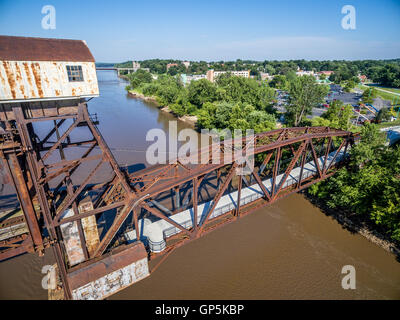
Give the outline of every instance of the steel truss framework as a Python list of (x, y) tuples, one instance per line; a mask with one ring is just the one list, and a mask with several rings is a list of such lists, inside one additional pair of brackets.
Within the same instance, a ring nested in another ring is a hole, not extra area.
[[(224, 144), (213, 144), (190, 155), (191, 160), (197, 159), (200, 164), (188, 164), (178, 159), (167, 164), (154, 166), (132, 173), (121, 169), (90, 116), (85, 101), (81, 101), (71, 113), (57, 115), (57, 106), (53, 116), (30, 117), (24, 104), (15, 104), (12, 108), (13, 118), (5, 121), (6, 129), (0, 141), (0, 152), (11, 181), (15, 188), (29, 233), (1, 241), (0, 261), (27, 252), (42, 252), (44, 248), (51, 247), (54, 253), (63, 285), (65, 298), (72, 298), (68, 287), (67, 274), (72, 268), (68, 260), (60, 226), (66, 223), (76, 221), (85, 262), (95, 259), (101, 259), (105, 254), (125, 241), (123, 235), (126, 230), (135, 230), (137, 239), (141, 239), (138, 223), (139, 218), (148, 217), (154, 220), (163, 219), (181, 232), (168, 239), (166, 249), (160, 253), (149, 253), (149, 259), (161, 256), (160, 262), (170, 254), (172, 250), (217, 228), (292, 193), (303, 189), (334, 174), (337, 168), (345, 164), (346, 156), (339, 162), (332, 161), (328, 163), (328, 154), (333, 154), (335, 160), (341, 150), (345, 155), (355, 138), (350, 132), (323, 127), (300, 127), (279, 129), (255, 135), (251, 140), (245, 137), (229, 141)], [(223, 194), (237, 190), (240, 198), (243, 185), (248, 185), (258, 183), (263, 193), (264, 197), (243, 206), (238, 200), (234, 209), (215, 218), (210, 218)], [(171, 216), (192, 206), (195, 222), (198, 216), (197, 207), (200, 203), (211, 200), (212, 204), (201, 222), (189, 228), (172, 220)], [(234, 160), (226, 161), (226, 155), (234, 150), (247, 150), (255, 159), (254, 169), (246, 175), (238, 176), (236, 169), (244, 165)], [(89, 250), (82, 227), (82, 219), (95, 215), (100, 236), (99, 243), (93, 250)], [(53, 126), (44, 137), (40, 138), (33, 125), (38, 122), (49, 122)], [(296, 183), (283, 187), (294, 167), (300, 167), (300, 177)], [(90, 133), (90, 138), (81, 141), (73, 138), (73, 132), (83, 127)], [(94, 208), (85, 212), (78, 212), (78, 204), (89, 196)], [(303, 178), (304, 164), (314, 161), (317, 170), (313, 175)], [(112, 173), (107, 181), (95, 182), (97, 175), (106, 166)], [(71, 158), (68, 149), (77, 148), (85, 151), (77, 158)], [(261, 181), (267, 178), (273, 181), (269, 191)], [(73, 209), (73, 216), (64, 217), (64, 212), (68, 209)], [(106, 228), (102, 222), (105, 217), (111, 221)], [(318, 160), (321, 156), (324, 160), (322, 166)], [(72, 269), (79, 268), (79, 264)]]

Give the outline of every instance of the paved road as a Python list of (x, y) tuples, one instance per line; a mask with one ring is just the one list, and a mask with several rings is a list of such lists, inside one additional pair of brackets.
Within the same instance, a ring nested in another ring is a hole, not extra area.
[(343, 102), (344, 104), (348, 104), (355, 105), (359, 103), (359, 99), (361, 98), (361, 94), (354, 93), (340, 92), (335, 92), (335, 91), (331, 93), (326, 100), (329, 103), (333, 101), (334, 100), (339, 100)]

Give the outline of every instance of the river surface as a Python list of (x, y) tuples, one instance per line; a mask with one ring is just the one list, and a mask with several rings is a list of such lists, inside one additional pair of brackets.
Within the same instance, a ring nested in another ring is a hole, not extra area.
[[(400, 264), (394, 256), (361, 236), (344, 229), (333, 219), (327, 216), (309, 202), (300, 194), (294, 194), (267, 207), (259, 210), (235, 222), (217, 230), (174, 251), (151, 276), (115, 294), (109, 299), (400, 299)], [(168, 122), (175, 119), (169, 114), (161, 112), (153, 105), (127, 96), (124, 90), (126, 82), (117, 78), (114, 71), (99, 71), (98, 76), (101, 96), (88, 102), (90, 113), (97, 113), (100, 121), (99, 129), (120, 164), (146, 166), (145, 151), (150, 142), (145, 139), (148, 129), (158, 128), (168, 131)], [(47, 291), (41, 288), (43, 266), (52, 263), (52, 256), (49, 250), (44, 257), (28, 254), (0, 263), (0, 299), (47, 299)], [(344, 276), (341, 272), (344, 265), (353, 265), (356, 271), (356, 289), (344, 290), (341, 285)], [(178, 122), (178, 131), (189, 126), (185, 123)]]

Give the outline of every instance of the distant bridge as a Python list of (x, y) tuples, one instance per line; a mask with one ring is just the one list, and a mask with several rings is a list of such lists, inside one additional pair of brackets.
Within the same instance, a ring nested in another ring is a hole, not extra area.
[(117, 71), (118, 75), (120, 75), (120, 72), (123, 71), (128, 71), (128, 75), (130, 73), (132, 73), (136, 71), (134, 68), (125, 68), (109, 67), (96, 67), (96, 70), (113, 70)]

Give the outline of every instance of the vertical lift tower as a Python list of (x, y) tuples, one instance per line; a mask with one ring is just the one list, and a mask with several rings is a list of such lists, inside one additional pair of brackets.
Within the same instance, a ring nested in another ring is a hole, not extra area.
[[(119, 248), (114, 252), (108, 252), (100, 236), (102, 231), (95, 215), (113, 209), (102, 196), (111, 182), (117, 194), (123, 201), (131, 192), (127, 180), (99, 132), (87, 108), (87, 99), (97, 97), (99, 93), (94, 59), (85, 42), (80, 40), (50, 39), (0, 36), (0, 154), (4, 171), (15, 190), (20, 205), (19, 212), (25, 226), (18, 232), (12, 232), (13, 222), (8, 223), (10, 233), (2, 234), (0, 241), (0, 261), (27, 252), (35, 252), (42, 254), (46, 248), (52, 248), (58, 268), (58, 273), (66, 299), (101, 299), (148, 275), (147, 254), (142, 242), (137, 242), (128, 247)], [(93, 182), (100, 174), (111, 171), (111, 180), (106, 183)], [(90, 195), (96, 191), (104, 205), (94, 204)], [(79, 219), (73, 218), (79, 214)]]

